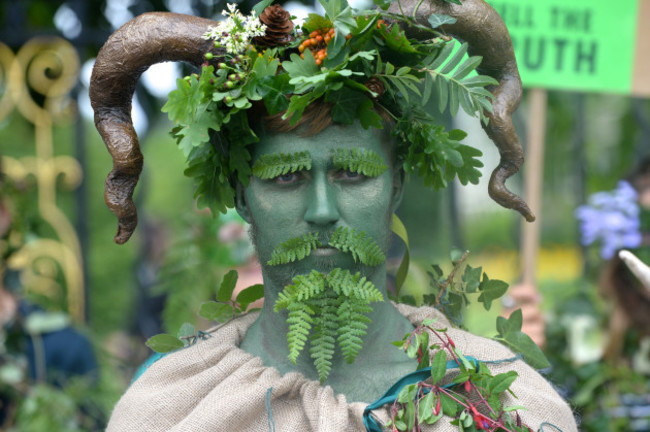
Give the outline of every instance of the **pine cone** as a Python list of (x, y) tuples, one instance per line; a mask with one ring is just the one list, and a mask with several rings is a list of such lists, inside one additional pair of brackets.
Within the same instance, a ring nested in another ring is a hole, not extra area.
[(286, 45), (290, 43), (293, 39), (291, 33), (294, 27), (293, 23), (290, 19), (290, 13), (278, 4), (274, 4), (265, 8), (259, 18), (261, 22), (267, 26), (264, 36), (255, 37), (253, 41), (255, 45), (267, 47), (272, 47)]
[(385, 89), (383, 82), (378, 78), (373, 76), (370, 80), (365, 83), (365, 86), (371, 91), (377, 94), (378, 95), (374, 98), (377, 99), (384, 93)]

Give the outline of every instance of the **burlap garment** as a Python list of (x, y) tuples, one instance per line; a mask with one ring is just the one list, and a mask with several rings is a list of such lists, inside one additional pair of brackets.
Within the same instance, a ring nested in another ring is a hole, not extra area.
[[(277, 432), (294, 431), (315, 431), (322, 432), (365, 431), (362, 421), (362, 414), (366, 404), (358, 402), (348, 403), (343, 395), (334, 395), (332, 388), (307, 379), (299, 373), (291, 373), (281, 376), (276, 369), (264, 366), (261, 360), (238, 348), (248, 328), (256, 318), (256, 313), (241, 317), (218, 330), (208, 339), (169, 355), (153, 364), (126, 392), (115, 407), (107, 430), (116, 432), (191, 431), (240, 431), (269, 432), (271, 418)], [(523, 405), (528, 410), (520, 411), (523, 421), (535, 430), (572, 432), (577, 430), (571, 410), (544, 378), (521, 360), (488, 365), (494, 374), (514, 369), (519, 375), (511, 388), (518, 399), (507, 396), (506, 405)], [(449, 334), (463, 354), (485, 361), (496, 361), (512, 358), (514, 353), (498, 343), (460, 330), (450, 329)], [(443, 325), (448, 325), (446, 318), (433, 308), (415, 308), (399, 304), (400, 312), (415, 324), (428, 317), (437, 317)], [(444, 418), (423, 431), (458, 431), (457, 427), (449, 425), (449, 418)], [(383, 423), (390, 417), (387, 409), (373, 411)], [(544, 423), (551, 423), (559, 429), (549, 426)]]

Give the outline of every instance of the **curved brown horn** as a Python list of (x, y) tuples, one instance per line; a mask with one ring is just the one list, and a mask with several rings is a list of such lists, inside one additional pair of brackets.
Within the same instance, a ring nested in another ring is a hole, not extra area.
[[(404, 12), (406, 16), (413, 16), (413, 10), (417, 8), (415, 15), (417, 22), (427, 27), (430, 14), (444, 14), (457, 19), (455, 24), (444, 25), (443, 30), (468, 43), (470, 55), (481, 55), (483, 59), (479, 68), (480, 73), (491, 76), (500, 83), (496, 86), (489, 89), (495, 97), (492, 104), (493, 109), (492, 113), (486, 113), (489, 119), (488, 125), (484, 125), (485, 131), (496, 145), (500, 154), (500, 163), (494, 170), (491, 176), (488, 188), (489, 195), (500, 205), (517, 210), (531, 223), (536, 218), (527, 205), (520, 197), (509, 191), (505, 185), (506, 179), (518, 172), (524, 160), (523, 152), (512, 121), (511, 116), (521, 100), (522, 86), (511, 40), (504, 22), (495, 10), (483, 0), (461, 0), (462, 5), (453, 4), (442, 0), (424, 0), (421, 4), (416, 0), (402, 0), (400, 9), (395, 3), (390, 10), (396, 13)], [(407, 29), (407, 33), (411, 32), (413, 36), (418, 36), (418, 30)]]
[(90, 86), (90, 100), (95, 113), (95, 124), (113, 159), (113, 168), (107, 178), (105, 186), (105, 202), (118, 219), (118, 230), (114, 240), (120, 245), (129, 239), (137, 224), (137, 213), (132, 196), (142, 168), (142, 156), (130, 115), (132, 98), (137, 81), (142, 73), (151, 65), (167, 61), (183, 61), (199, 66), (203, 61), (203, 54), (212, 48), (212, 41), (201, 39), (210, 26), (218, 25), (215, 21), (193, 16), (161, 12), (144, 14), (132, 19), (111, 35), (98, 54), (92, 74)]

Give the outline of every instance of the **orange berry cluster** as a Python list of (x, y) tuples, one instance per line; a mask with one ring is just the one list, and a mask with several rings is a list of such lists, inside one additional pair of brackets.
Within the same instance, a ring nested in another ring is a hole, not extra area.
[[(335, 29), (331, 26), (330, 28), (326, 28), (315, 30), (310, 33), (308, 38), (303, 41), (299, 46), (300, 57), (304, 59), (304, 53), (305, 49), (310, 49), (315, 59), (316, 63), (319, 67), (327, 56), (327, 46), (335, 36)], [(350, 39), (352, 35), (348, 35), (345, 39)]]

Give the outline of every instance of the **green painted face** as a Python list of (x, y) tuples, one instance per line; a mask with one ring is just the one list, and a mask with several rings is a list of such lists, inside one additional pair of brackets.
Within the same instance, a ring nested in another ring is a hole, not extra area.
[[(304, 260), (277, 266), (267, 265), (275, 248), (285, 241), (311, 233), (319, 233), (325, 246), (330, 235), (337, 227), (345, 227), (364, 232), (386, 252), (391, 234), (390, 225), (391, 216), (401, 198), (402, 174), (394, 171), (387, 146), (380, 132), (374, 129), (364, 130), (359, 124), (349, 126), (330, 126), (317, 135), (304, 137), (294, 133), (283, 133), (264, 136), (252, 149), (253, 165), (260, 159), (281, 159), (281, 155), (297, 155), (304, 162), (306, 152), (311, 162), (295, 170), (286, 165), (285, 173), (271, 178), (253, 176), (248, 187), (238, 198), (238, 211), (252, 226), (259, 257), (263, 267), (266, 285), (270, 282), (280, 287), (289, 283), (294, 276), (315, 270), (325, 273), (336, 267), (357, 271), (370, 278), (376, 273), (385, 279), (385, 269), (383, 265), (370, 268), (354, 262), (351, 255), (326, 246), (316, 249)], [(378, 156), (389, 169), (379, 170), (365, 175), (353, 167), (342, 167), (337, 158), (344, 150)]]

